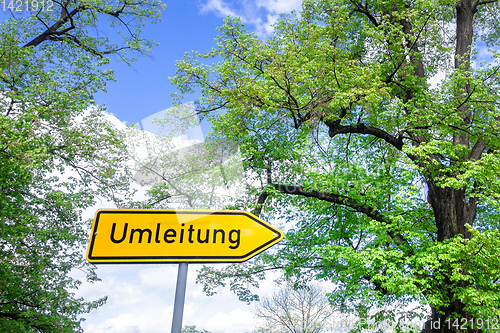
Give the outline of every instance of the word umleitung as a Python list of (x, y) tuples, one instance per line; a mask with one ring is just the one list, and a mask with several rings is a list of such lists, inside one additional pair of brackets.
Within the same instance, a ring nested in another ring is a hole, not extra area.
[[(219, 241), (223, 245), (226, 240), (226, 232), (222, 229), (195, 229), (193, 225), (190, 225), (188, 229), (184, 229), (185, 225), (183, 222), (180, 230), (169, 228), (162, 232), (161, 229), (161, 223), (157, 223), (155, 232), (154, 233), (154, 243), (160, 243), (163, 241), (166, 243), (174, 243), (176, 242), (180, 244), (185, 242), (202, 244), (211, 242), (215, 244)], [(121, 238), (117, 239), (115, 235), (116, 231), (116, 223), (113, 223), (111, 231), (110, 238), (113, 243), (122, 243), (128, 239), (128, 243), (133, 243), (135, 241), (142, 244), (144, 235), (147, 235), (147, 243), (152, 243), (153, 231), (148, 228), (130, 228), (130, 232), (128, 234), (128, 223), (125, 222)], [(237, 249), (240, 244), (240, 229), (233, 229), (228, 232), (227, 239), (230, 249)]]

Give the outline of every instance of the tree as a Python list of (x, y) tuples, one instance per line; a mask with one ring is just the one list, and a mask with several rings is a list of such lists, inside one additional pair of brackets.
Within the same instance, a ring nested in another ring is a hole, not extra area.
[[(373, 314), (366, 310), (417, 303), (429, 306), (429, 313), (415, 312), (414, 316), (425, 315), (427, 321), (423, 332), (488, 332), (500, 316), (499, 208), (500, 200), (499, 153), (500, 135), (498, 42), (500, 31), (498, 23), (499, 5), (497, 1), (407, 1), (307, 0), (300, 14), (285, 15), (276, 23), (273, 38), (263, 41), (247, 31), (237, 19), (227, 19), (213, 50), (203, 54), (192, 53), (178, 63), (178, 72), (172, 81), (178, 85), (180, 97), (199, 88), (202, 96), (197, 103), (197, 112), (212, 121), (214, 133), (238, 144), (247, 175), (254, 178), (248, 182), (248, 192), (253, 201), (240, 204), (240, 208), (252, 210), (268, 219), (281, 218), (288, 223), (286, 240), (275, 254), (263, 254), (253, 263), (216, 270), (206, 266), (199, 277), (209, 294), (229, 279), (231, 288), (247, 299), (253, 298), (245, 286), (257, 284), (263, 271), (282, 268), (287, 276), (326, 279), (338, 283), (330, 299), (344, 311), (355, 311), (376, 321), (397, 321), (395, 312), (379, 311)], [(205, 59), (218, 60), (212, 66)]]
[[(54, 1), (25, 3), (31, 6), (21, 13), (11, 12), (12, 16), (0, 23), (0, 189), (0, 332), (67, 332), (80, 331), (81, 315), (104, 303), (105, 298), (89, 302), (75, 297), (74, 292), (80, 282), (69, 276), (70, 270), (79, 269), (87, 272), (87, 278), (92, 281), (97, 279), (93, 267), (86, 263), (83, 254), (88, 237), (89, 223), (82, 220), (82, 212), (94, 204), (98, 195), (118, 203), (119, 194), (127, 190), (130, 178), (124, 166), (125, 156), (122, 136), (103, 117), (102, 109), (94, 105), (93, 93), (104, 88), (107, 80), (112, 79), (112, 71), (102, 68), (109, 60), (105, 55), (114, 55), (127, 61), (132, 60), (126, 51), (146, 52), (152, 44), (139, 38), (140, 27), (146, 22), (157, 20), (162, 4), (154, 0), (135, 2), (122, 1), (106, 2), (90, 0), (84, 3), (75, 1)], [(122, 25), (129, 33), (123, 35), (122, 41), (103, 38), (98, 31), (98, 20), (110, 18), (111, 25)]]
[(256, 317), (265, 320), (265, 326), (258, 332), (270, 332), (313, 333), (326, 332), (328, 329), (327, 320), (335, 313), (334, 309), (330, 304), (324, 290), (316, 285), (312, 285), (295, 290), (291, 284), (275, 292), (271, 297), (266, 297), (262, 299), (256, 304), (255, 311)]

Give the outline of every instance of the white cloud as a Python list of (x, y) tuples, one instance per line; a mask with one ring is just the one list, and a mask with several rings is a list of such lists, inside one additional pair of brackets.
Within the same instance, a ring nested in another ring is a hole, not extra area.
[[(169, 332), (172, 324), (173, 307), (177, 274), (177, 264), (165, 265), (103, 265), (98, 267), (98, 274), (103, 281), (91, 284), (85, 282), (78, 291), (77, 296), (92, 300), (108, 294), (108, 302), (104, 306), (93, 311), (85, 316), (87, 319), (82, 326), (85, 332), (100, 333), (152, 333)], [(202, 291), (202, 286), (195, 283), (197, 270), (202, 266), (190, 263), (188, 271), (188, 278), (183, 320), (183, 326), (195, 325), (200, 329), (206, 329), (213, 333), (251, 332), (255, 327), (256, 322), (251, 311), (251, 306), (238, 300), (232, 292), (225, 290), (218, 294), (208, 298)]]
[(302, 0), (255, 0), (257, 6), (265, 8), (269, 11), (272, 12), (281, 13), (290, 12), (290, 11), (299, 9), (302, 3)]
[(240, 18), (242, 22), (246, 24), (252, 30), (256, 32), (259, 37), (264, 38), (271, 36), (273, 31), (272, 25), (277, 21), (279, 14), (288, 13), (294, 10), (299, 11), (303, 0), (260, 0), (238, 1), (208, 0), (201, 6), (201, 13), (213, 13), (218, 16), (223, 17), (231, 16)]
[(112, 113), (111, 113), (104, 111), (104, 116), (107, 121), (118, 129), (121, 130), (125, 129), (127, 126), (126, 122), (120, 120)]
[(86, 327), (86, 332), (105, 333), (126, 333), (167, 332), (170, 327), (170, 320), (173, 307), (165, 307), (157, 311), (144, 311), (144, 309), (119, 314), (115, 317), (112, 317), (96, 325), (90, 325)]
[(242, 332), (247, 331), (249, 327), (252, 327), (255, 322), (254, 315), (251, 313), (240, 308), (237, 308), (229, 313), (217, 312), (213, 317), (208, 319), (205, 324), (206, 329), (212, 332)]
[(224, 17), (229, 16), (238, 17), (239, 15), (235, 12), (231, 10), (227, 4), (226, 4), (221, 0), (209, 0), (202, 6), (201, 11), (203, 13), (210, 12), (214, 12)]

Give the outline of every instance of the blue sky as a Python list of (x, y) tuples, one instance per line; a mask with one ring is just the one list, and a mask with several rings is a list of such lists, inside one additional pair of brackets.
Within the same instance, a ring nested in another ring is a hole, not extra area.
[(106, 104), (107, 110), (121, 120), (130, 124), (135, 123), (152, 114), (170, 107), (172, 103), (170, 95), (175, 89), (170, 83), (168, 78), (175, 75), (175, 61), (183, 58), (185, 52), (193, 50), (209, 50), (213, 45), (213, 41), (216, 34), (216, 27), (223, 23), (223, 19), (213, 15), (201, 13), (201, 2), (196, 0), (188, 0), (186, 1), (173, 1), (167, 4), (167, 9), (163, 11), (162, 22), (144, 27), (144, 34), (146, 38), (155, 40), (160, 44), (149, 57), (141, 57), (131, 66), (122, 63), (114, 64), (116, 82), (109, 82), (107, 86), (107, 93), (99, 93), (96, 97), (97, 104)]
[(144, 32), (145, 37), (161, 44), (154, 49), (150, 57), (140, 57), (131, 67), (124, 64), (113, 64), (117, 81), (108, 83), (107, 88), (107, 93), (99, 93), (96, 97), (96, 103), (107, 105), (107, 111), (113, 114), (119, 119), (129, 124), (138, 123), (143, 119), (155, 113), (168, 108), (172, 105), (171, 93), (175, 90), (168, 78), (175, 75), (175, 61), (183, 59), (185, 53), (194, 50), (203, 52), (212, 48), (217, 34), (216, 28), (223, 24), (223, 20), (227, 15), (238, 16), (246, 25), (248, 29), (257, 33), (262, 39), (270, 36), (272, 29), (271, 25), (277, 18), (280, 13), (300, 8), (301, 0), (243, 0), (239, 1), (219, 0), (180, 0), (170, 1), (166, 0), (167, 7), (162, 16), (162, 22), (145, 27)]

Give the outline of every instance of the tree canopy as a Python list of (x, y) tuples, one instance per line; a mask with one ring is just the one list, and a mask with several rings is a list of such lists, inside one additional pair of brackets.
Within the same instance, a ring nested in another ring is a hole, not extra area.
[(199, 278), (208, 293), (227, 283), (246, 300), (253, 296), (244, 286), (256, 284), (261, 272), (271, 269), (282, 269), (288, 277), (325, 279), (337, 283), (330, 300), (344, 311), (352, 311), (377, 321), (399, 322), (396, 312), (387, 310), (387, 305), (400, 306), (418, 304), (429, 306), (412, 314), (427, 319), (423, 332), (489, 332), (500, 317), (500, 269), (499, 252), (500, 160), (499, 61), (500, 8), (497, 1), (408, 1), (306, 0), (301, 12), (282, 16), (275, 25), (274, 36), (264, 41), (246, 30), (238, 19), (228, 18), (212, 50), (206, 53), (191, 53), (178, 63), (178, 74), (171, 80), (178, 85), (180, 98), (200, 88), (202, 95), (196, 105), (198, 114), (212, 121), (214, 135), (238, 144), (247, 180), (248, 200), (239, 202), (237, 207), (250, 210), (266, 218), (286, 221), (286, 240), (276, 253), (262, 255), (253, 262), (220, 270), (204, 267)]
[[(102, 109), (94, 105), (93, 95), (96, 91), (105, 89), (105, 83), (112, 78), (112, 71), (106, 66), (111, 56), (130, 62), (134, 53), (148, 51), (153, 44), (140, 38), (140, 29), (144, 23), (158, 20), (162, 4), (157, 0), (134, 1), (84, 1), (46, 1), (52, 5), (43, 7), (40, 2), (29, 2), (30, 8), (23, 8), (24, 12), (10, 11), (11, 16), (0, 23), (0, 288), (0, 330), (4, 332), (67, 332), (80, 331), (81, 315), (104, 303), (105, 297), (91, 302), (75, 297), (74, 292), (80, 282), (69, 276), (72, 269), (84, 270), (91, 281), (97, 279), (93, 267), (85, 262), (83, 252), (87, 239), (88, 223), (82, 219), (82, 211), (94, 204), (98, 195), (109, 200), (119, 200), (118, 194), (127, 189), (130, 179), (123, 164), (125, 157), (123, 139), (103, 117)], [(125, 31), (116, 38), (108, 38), (101, 35), (100, 29), (104, 29), (105, 19), (109, 19), (109, 33), (117, 26)]]

